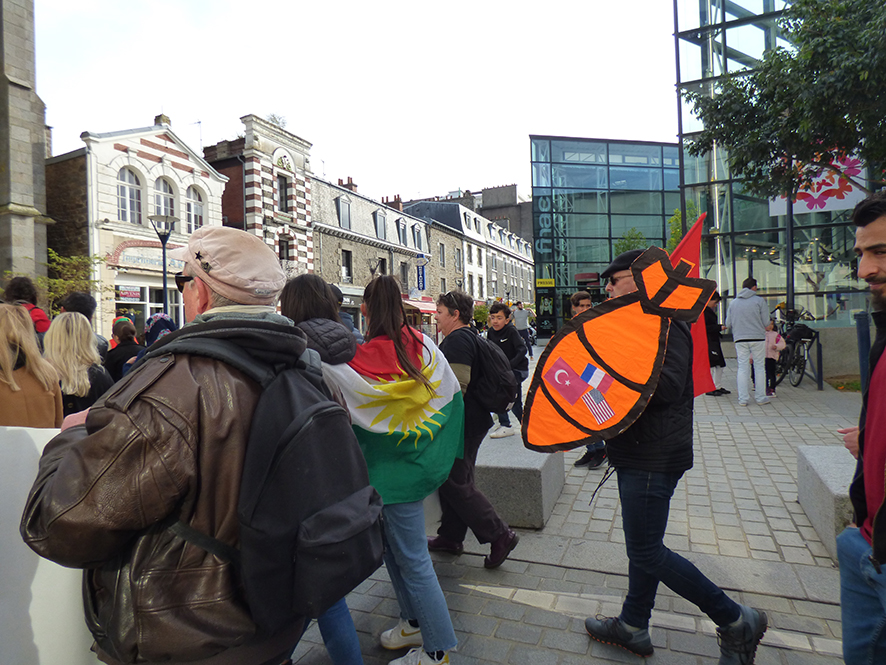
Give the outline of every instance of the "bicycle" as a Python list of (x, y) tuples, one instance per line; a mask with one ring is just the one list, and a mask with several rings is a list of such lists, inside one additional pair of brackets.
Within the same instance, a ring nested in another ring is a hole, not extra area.
[(799, 386), (805, 374), (810, 355), (810, 350), (817, 339), (819, 333), (801, 322), (815, 319), (806, 309), (796, 310), (785, 310), (780, 306), (774, 311), (776, 327), (786, 342), (786, 346), (780, 353), (776, 363), (776, 385), (779, 385), (787, 376), (793, 387)]

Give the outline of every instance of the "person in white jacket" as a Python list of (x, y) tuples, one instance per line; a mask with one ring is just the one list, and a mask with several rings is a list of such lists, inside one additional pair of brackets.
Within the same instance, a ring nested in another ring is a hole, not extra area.
[[(732, 331), (735, 344), (738, 366), (737, 386), (739, 404), (746, 407), (749, 402), (750, 392), (751, 358), (755, 367), (762, 370), (765, 366), (766, 349), (765, 345), (766, 327), (771, 319), (764, 299), (756, 294), (758, 284), (754, 278), (749, 277), (742, 282), (742, 288), (728, 308), (725, 326)], [(764, 371), (759, 371), (755, 381), (754, 398), (758, 405), (770, 404), (770, 400), (766, 393), (766, 385)]]

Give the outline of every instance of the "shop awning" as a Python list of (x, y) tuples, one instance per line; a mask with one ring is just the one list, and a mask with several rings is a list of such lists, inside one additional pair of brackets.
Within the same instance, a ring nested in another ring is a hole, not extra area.
[(403, 302), (404, 306), (418, 309), (420, 312), (430, 314), (436, 313), (436, 304), (432, 301), (425, 301), (404, 299)]

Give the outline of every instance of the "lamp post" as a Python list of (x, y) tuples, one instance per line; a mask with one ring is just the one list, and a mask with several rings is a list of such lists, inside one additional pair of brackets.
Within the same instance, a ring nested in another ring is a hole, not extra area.
[(176, 217), (168, 215), (150, 215), (148, 217), (161, 243), (162, 251), (163, 298), (163, 313), (168, 315), (167, 269), (166, 246), (170, 236), (174, 229), (175, 222), (180, 221)]

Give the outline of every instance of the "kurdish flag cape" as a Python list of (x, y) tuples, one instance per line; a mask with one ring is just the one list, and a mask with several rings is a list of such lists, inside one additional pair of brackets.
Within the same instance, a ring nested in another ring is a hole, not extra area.
[(405, 373), (399, 365), (392, 341), (386, 337), (377, 337), (359, 346), (351, 363), (324, 367), (324, 372), (341, 390), (351, 415), (353, 427), (368, 465), (370, 481), (387, 504), (420, 501), (442, 485), (449, 475), (454, 459), (463, 455), (464, 439), (464, 406), (459, 383), (442, 353), (429, 337), (421, 333), (409, 334), (404, 330), (404, 341), (411, 356), (435, 391), (435, 395)]

